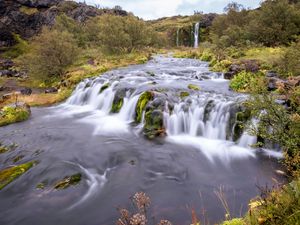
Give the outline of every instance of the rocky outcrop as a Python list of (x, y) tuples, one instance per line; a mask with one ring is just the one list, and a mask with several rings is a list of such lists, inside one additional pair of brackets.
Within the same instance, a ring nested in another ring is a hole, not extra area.
[(37, 34), (43, 26), (50, 26), (54, 24), (56, 16), (63, 12), (68, 16), (80, 22), (83, 22), (89, 18), (108, 13), (120, 15), (127, 15), (127, 12), (120, 9), (98, 9), (92, 6), (87, 5), (83, 3), (78, 3), (73, 1), (55, 0), (18, 0), (14, 1), (8, 0), (0, 0), (0, 47), (11, 46), (15, 44), (14, 34), (19, 34), (22, 38), (27, 39)]

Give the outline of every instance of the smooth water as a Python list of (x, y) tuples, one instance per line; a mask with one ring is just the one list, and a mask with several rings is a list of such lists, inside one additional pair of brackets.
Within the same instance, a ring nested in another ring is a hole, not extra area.
[[(151, 197), (152, 204), (149, 212), (150, 224), (154, 224), (163, 218), (179, 225), (190, 224), (192, 208), (196, 211), (201, 220), (205, 219), (213, 223), (224, 219), (225, 212), (215, 193), (222, 188), (227, 199), (233, 216), (240, 216), (247, 211), (248, 201), (259, 193), (257, 186), (272, 185), (272, 179), (283, 180), (275, 172), (279, 167), (277, 158), (282, 157), (278, 151), (252, 149), (249, 145), (256, 143), (256, 138), (245, 133), (234, 143), (232, 133), (235, 115), (239, 103), (248, 97), (231, 92), (228, 87), (228, 81), (224, 80), (222, 74), (210, 72), (207, 63), (188, 59), (176, 59), (169, 57), (156, 57), (146, 64), (111, 71), (95, 79), (88, 79), (79, 84), (70, 98), (59, 106), (47, 108), (33, 108), (31, 120), (0, 128), (0, 140), (7, 144), (15, 142), (19, 145), (16, 150), (0, 155), (0, 169), (11, 166), (15, 157), (19, 155), (25, 156), (18, 163), (36, 160), (40, 163), (0, 192), (0, 224), (55, 225), (107, 225), (114, 224), (118, 217), (117, 207), (132, 208), (132, 204), (129, 199), (135, 192), (144, 191)], [(135, 123), (135, 108), (140, 96), (145, 90), (155, 93), (154, 105), (160, 105), (167, 137), (150, 141), (143, 137), (144, 115), (141, 124)], [(53, 186), (56, 181), (75, 173), (81, 173), (83, 178), (80, 184), (61, 191), (54, 190)], [(123, 105), (119, 113), (110, 113), (114, 99), (122, 93)], [(47, 181), (48, 186), (42, 190), (36, 189), (36, 184)], [(189, 83), (200, 87), (201, 91), (193, 91), (188, 88)], [(190, 93), (187, 98), (180, 97), (182, 91)], [(108, 82), (110, 87), (100, 91)]]

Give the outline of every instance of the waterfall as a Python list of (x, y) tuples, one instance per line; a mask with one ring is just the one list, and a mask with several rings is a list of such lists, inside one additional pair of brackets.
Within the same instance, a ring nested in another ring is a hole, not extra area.
[[(228, 157), (233, 154), (238, 157), (253, 156), (253, 151), (248, 147), (256, 142), (256, 138), (249, 135), (245, 132), (237, 134), (234, 128), (236, 123), (236, 114), (238, 110), (238, 104), (246, 97), (238, 95), (227, 95), (223, 93), (217, 93), (218, 89), (222, 89), (226, 81), (212, 72), (209, 72), (207, 63), (192, 60), (168, 58), (155, 58), (152, 62), (128, 71), (114, 71), (93, 79), (87, 79), (79, 84), (70, 98), (60, 107), (64, 109), (58, 113), (62, 116), (74, 116), (80, 122), (92, 124), (95, 128), (94, 135), (104, 135), (128, 132), (133, 129), (138, 132), (143, 130), (147, 123), (145, 117), (147, 110), (151, 110), (160, 116), (167, 139), (180, 144), (190, 144), (201, 150), (211, 161), (213, 156)], [(151, 92), (153, 97), (144, 107), (140, 124), (136, 124), (136, 110), (140, 97), (146, 92)], [(200, 86), (202, 77), (205, 83), (209, 82), (214, 88), (210, 91), (195, 91), (188, 88), (191, 82)], [(157, 63), (161, 67), (154, 73), (148, 71), (154, 68)], [(186, 97), (181, 97), (182, 92)]]
[(177, 28), (176, 37), (176, 46), (179, 47), (179, 36), (180, 28)]
[(199, 44), (199, 28), (200, 24), (198, 21), (195, 25), (194, 30), (194, 48), (198, 48)]

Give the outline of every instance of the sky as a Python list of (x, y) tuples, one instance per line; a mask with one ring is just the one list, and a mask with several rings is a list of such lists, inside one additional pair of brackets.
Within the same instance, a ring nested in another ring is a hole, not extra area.
[[(217, 13), (221, 13), (226, 5), (233, 0), (85, 0), (86, 3), (92, 5), (98, 4), (102, 7), (113, 7), (118, 5), (127, 11), (132, 12), (137, 16), (146, 20), (153, 19), (170, 16), (179, 15), (190, 15), (194, 13), (194, 11), (201, 11), (205, 13), (211, 13), (209, 12)], [(237, 2), (247, 8), (254, 8), (258, 7), (261, 0), (234, 0)], [(82, 3), (84, 0), (76, 0)]]

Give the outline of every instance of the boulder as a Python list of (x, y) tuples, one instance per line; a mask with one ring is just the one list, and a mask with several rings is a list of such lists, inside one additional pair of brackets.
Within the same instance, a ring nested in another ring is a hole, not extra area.
[(45, 91), (46, 94), (53, 93), (57, 93), (58, 91), (58, 89), (54, 87), (50, 87), (52, 88), (47, 88)]
[(32, 93), (32, 89), (26, 87), (26, 88), (21, 89), (20, 91), (22, 95), (31, 95)]
[(8, 59), (0, 59), (0, 69), (2, 70), (6, 70), (14, 66), (14, 62), (12, 60)]

